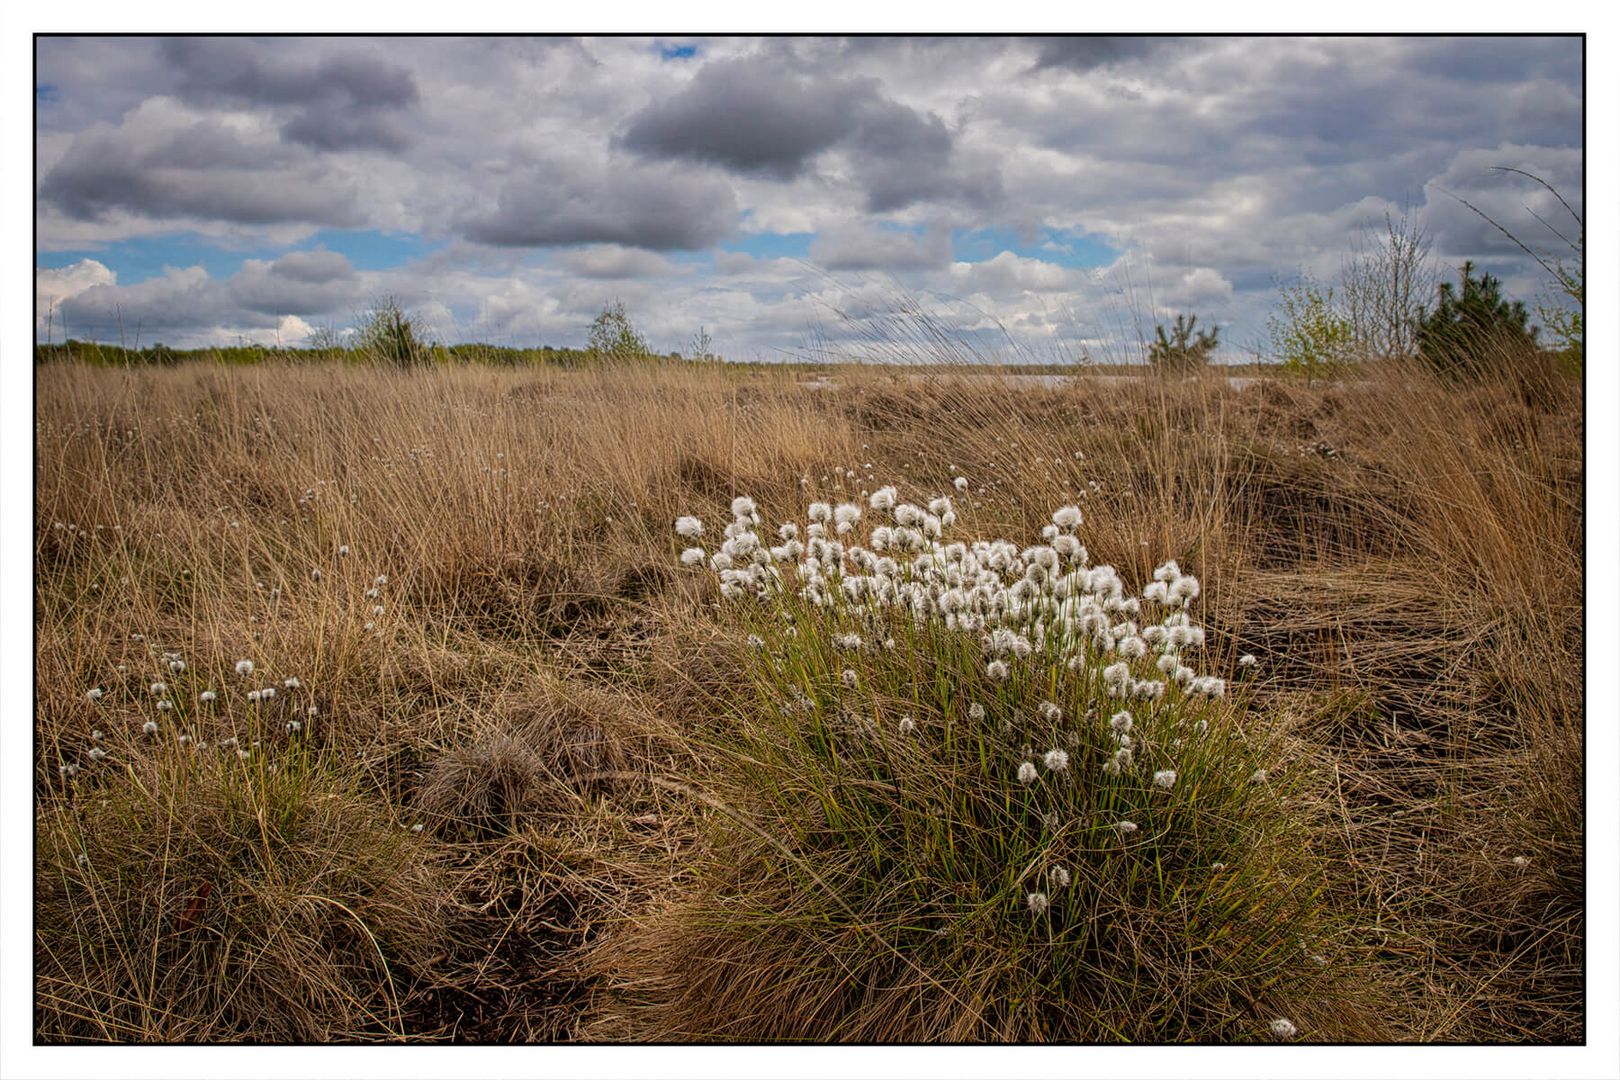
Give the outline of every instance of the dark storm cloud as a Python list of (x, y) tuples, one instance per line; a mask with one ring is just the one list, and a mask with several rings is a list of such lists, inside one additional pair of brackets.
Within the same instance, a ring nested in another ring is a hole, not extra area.
[(361, 223), (357, 192), (351, 184), (332, 177), (323, 162), (269, 139), (256, 139), (222, 123), (156, 114), (118, 126), (99, 125), (75, 137), (63, 158), (43, 177), (39, 197), (73, 219), (97, 221), (115, 209), (156, 218), (196, 218), (252, 225), (286, 223), (350, 226)]
[(815, 80), (783, 69), (781, 64), (759, 56), (710, 63), (701, 68), (688, 86), (665, 101), (652, 103), (631, 118), (622, 142), (626, 148), (648, 156), (696, 160), (785, 180), (797, 175), (813, 157), (849, 134), (855, 121), (854, 109), (874, 94), (871, 84), (834, 79)]
[(1180, 39), (1132, 36), (1093, 35), (1074, 35), (1036, 39), (1038, 50), (1035, 68), (1059, 67), (1079, 71), (1087, 71), (1110, 64), (1142, 58), (1175, 42)]
[(954, 138), (939, 116), (913, 109), (888, 98), (876, 78), (852, 78), (794, 70), (796, 61), (783, 53), (709, 62), (683, 90), (632, 115), (621, 145), (644, 156), (705, 162), (741, 173), (788, 181), (800, 175), (818, 155), (838, 147), (848, 152), (856, 180), (864, 190), (867, 210), (881, 214), (927, 200), (956, 200), (980, 207), (993, 203), (1001, 191), (993, 168), (962, 169), (954, 156)]
[(182, 100), (201, 105), (240, 104), (293, 108), (292, 115), (281, 128), (286, 139), (326, 150), (361, 148), (400, 150), (408, 144), (408, 131), (394, 114), (417, 105), (420, 96), (415, 78), (407, 68), (356, 50), (308, 61), (289, 53), (285, 43), (233, 38), (166, 38), (162, 54), (179, 71), (178, 92)]
[(658, 250), (694, 250), (709, 247), (728, 235), (737, 221), (738, 209), (735, 192), (723, 179), (702, 173), (684, 172), (672, 167), (610, 162), (590, 171), (559, 162), (529, 168), (525, 174), (507, 181), (500, 191), (494, 212), (467, 218), (462, 225), (467, 238), (490, 245), (539, 247), (607, 243)]

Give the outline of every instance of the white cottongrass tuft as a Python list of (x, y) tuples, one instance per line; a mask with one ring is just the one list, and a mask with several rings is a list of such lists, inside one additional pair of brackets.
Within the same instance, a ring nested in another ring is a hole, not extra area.
[(1286, 1039), (1294, 1037), (1297, 1033), (1297, 1028), (1291, 1021), (1285, 1018), (1272, 1019), (1269, 1025), (1270, 1034), (1279, 1039)]
[(1254, 771), (1250, 778), (1250, 783), (1265, 783), (1268, 779), (1268, 773), (1266, 769), (1261, 768)]
[(162, 682), (156, 682), (150, 685), (150, 693), (154, 696), (160, 696), (168, 692), (168, 686)]
[(1032, 892), (1027, 895), (1026, 902), (1031, 913), (1036, 916), (1044, 915), (1049, 905), (1048, 895), (1043, 892)]
[(186, 666), (183, 660), (177, 659), (169, 661), (168, 668), (172, 674), (180, 674), (185, 670)]
[(1047, 722), (1054, 723), (1061, 719), (1062, 714), (1062, 710), (1056, 703), (1049, 701), (1044, 701), (1039, 707), (1041, 715)]
[(98, 729), (93, 729), (90, 733), (90, 739), (94, 742), (99, 742), (104, 737), (102, 732)]
[(914, 720), (911, 716), (907, 715), (902, 717), (899, 723), (899, 729), (902, 734), (912, 734), (916, 729), (916, 724)]
[(310, 571), (310, 577), (312, 581), (317, 582), (321, 581), (323, 577), (323, 573), (320, 569), (316, 568)]
[(1110, 729), (1116, 736), (1128, 734), (1132, 729), (1134, 721), (1131, 713), (1122, 710), (1113, 715), (1110, 720)]
[(301, 680), (295, 675), (284, 680), (283, 686), (287, 689), (296, 689), (301, 687)]
[(1025, 761), (1019, 766), (1017, 777), (1020, 783), (1027, 784), (1033, 782), (1037, 777), (1037, 771), (1033, 762)]
[(686, 538), (693, 539), (703, 536), (704, 527), (700, 519), (692, 516), (681, 516), (675, 520), (675, 530), (677, 534)]
[(246, 697), (248, 702), (254, 704), (258, 703), (261, 697), (261, 692), (257, 690), (252, 690), (247, 693)]
[(855, 689), (858, 684), (858, 677), (856, 672), (852, 669), (844, 669), (841, 676), (842, 681), (845, 686), (850, 689)]
[(975, 702), (969, 705), (968, 711), (969, 719), (975, 722), (982, 722), (986, 717), (986, 709), (981, 703)]
[(209, 690), (205, 690), (199, 696), (200, 703), (208, 703), (216, 700), (216, 692)]
[(1054, 887), (1067, 887), (1071, 881), (1070, 875), (1066, 868), (1060, 865), (1055, 865), (1050, 868), (1048, 872), (1048, 878)]
[(302, 727), (302, 722), (296, 719), (287, 721), (286, 728), (289, 733), (296, 733), (300, 731)]
[(682, 565), (690, 567), (702, 565), (706, 557), (704, 549), (696, 547), (690, 547), (682, 551), (680, 558)]
[(1062, 749), (1055, 748), (1046, 752), (1043, 758), (1044, 763), (1047, 769), (1054, 772), (1060, 772), (1066, 770), (1069, 764), (1069, 755)]
[(953, 484), (957, 491), (966, 493), (970, 484), (965, 476), (958, 476), (954, 479)]
[(374, 585), (379, 588), (387, 584), (388, 580), (387, 575), (378, 575), (374, 580)]
[(879, 489), (870, 496), (869, 504), (873, 510), (886, 511), (890, 510), (896, 505), (897, 491), (894, 486), (886, 486)]
[(1239, 658), (1238, 663), (1239, 667), (1251, 667), (1257, 664), (1257, 657), (1251, 653), (1246, 653)]
[(338, 557), (347, 557), (350, 553), (350, 549), (349, 545), (345, 544), (339, 547), (338, 552)]
[(92, 761), (101, 762), (107, 755), (107, 751), (99, 746), (91, 748), (88, 755)]
[(144, 734), (151, 736), (158, 734), (159, 727), (156, 721), (148, 720), (143, 725), (142, 729)]
[(237, 749), (237, 755), (239, 760), (246, 761), (250, 758), (251, 754), (249, 749)]
[(1005, 681), (1010, 675), (1010, 669), (1006, 662), (999, 660), (993, 660), (986, 666), (986, 675), (994, 681)]
[(1138, 831), (1138, 827), (1135, 822), (1127, 820), (1123, 820), (1118, 822), (1113, 826), (1114, 830), (1122, 836), (1132, 834)]
[(252, 674), (254, 670), (254, 662), (248, 659), (241, 659), (236, 662), (235, 667), (236, 673), (241, 676), (248, 676)]
[(89, 701), (93, 702), (98, 701), (103, 695), (103, 691), (98, 687), (94, 687), (86, 691), (86, 696)]
[(1522, 855), (1518, 855), (1513, 857), (1511, 861), (1512, 865), (1521, 870), (1527, 868), (1530, 863), (1530, 859), (1526, 856)]
[(168, 712), (172, 710), (173, 706), (171, 701), (167, 700), (161, 700), (156, 703), (156, 707), (159, 712)]
[(1177, 772), (1171, 769), (1156, 771), (1153, 776), (1153, 782), (1156, 787), (1166, 790), (1173, 789), (1177, 779)]
[(1059, 509), (1052, 514), (1052, 523), (1062, 529), (1073, 529), (1079, 526), (1083, 520), (1080, 510), (1074, 506), (1067, 506)]
[(77, 765), (71, 764), (64, 764), (59, 767), (60, 776), (65, 780), (71, 779), (75, 777), (79, 770)]

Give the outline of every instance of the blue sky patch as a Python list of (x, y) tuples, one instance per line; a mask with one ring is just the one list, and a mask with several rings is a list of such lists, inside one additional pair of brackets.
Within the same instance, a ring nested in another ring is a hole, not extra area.
[(1094, 268), (1111, 264), (1121, 252), (1091, 234), (1043, 227), (1031, 237), (1010, 228), (995, 226), (981, 229), (958, 229), (953, 234), (954, 259), (964, 262), (979, 262), (988, 260), (1006, 250), (1017, 255), (1070, 268)]

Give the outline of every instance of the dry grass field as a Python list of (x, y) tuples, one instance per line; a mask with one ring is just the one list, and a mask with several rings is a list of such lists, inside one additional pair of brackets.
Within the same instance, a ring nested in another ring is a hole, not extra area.
[[(827, 387), (761, 368), (655, 363), (574, 371), (277, 366), (114, 370), (53, 363), (37, 369), (35, 1021), (42, 1042), (640, 1040), (1578, 1042), (1583, 1040), (1583, 417), (1580, 384), (1558, 378), (1443, 385), (1413, 370), (1371, 368), (1340, 384), (1143, 377), (1040, 387), (958, 368), (838, 368)], [(827, 655), (817, 614), (722, 598), (713, 573), (681, 564), (677, 517), (699, 516), (711, 552), (737, 495), (753, 498), (770, 541), (813, 500), (862, 506), (885, 484), (913, 503), (953, 499), (951, 539), (1034, 542), (1060, 506), (1084, 512), (1076, 537), (1138, 597), (1168, 559), (1203, 585), (1188, 609), (1208, 632), (1195, 667), (1227, 681), (1224, 697), (1142, 710), (1139, 755), (1177, 761), (1176, 787), (1104, 777), (1108, 710), (1089, 668), (981, 685), (978, 636), (886, 615), (898, 646)], [(1079, 724), (1054, 768), (1037, 713), (1045, 698)], [(1201, 742), (1152, 733), (1197, 711)], [(1061, 790), (1074, 824), (1031, 800)], [(991, 700), (991, 726), (970, 730), (965, 709)], [(1011, 777), (1029, 759), (1048, 762), (1035, 783)], [(1137, 807), (1138, 837), (1117, 828), (1123, 806)]]

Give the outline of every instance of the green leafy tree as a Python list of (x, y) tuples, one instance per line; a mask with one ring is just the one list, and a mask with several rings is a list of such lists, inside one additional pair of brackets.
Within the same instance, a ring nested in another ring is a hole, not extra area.
[(1325, 287), (1306, 274), (1297, 283), (1280, 287), (1281, 312), (1268, 317), (1268, 330), (1273, 352), (1287, 368), (1313, 378), (1321, 375), (1349, 358), (1354, 338), (1352, 322), (1335, 306), (1333, 287)]
[(614, 356), (645, 357), (651, 355), (651, 350), (646, 340), (633, 325), (622, 302), (616, 300), (602, 310), (590, 326), (587, 349), (595, 354)]
[(1487, 273), (1476, 279), (1472, 261), (1461, 266), (1461, 289), (1450, 282), (1440, 283), (1437, 306), (1424, 318), (1419, 335), (1419, 355), (1433, 370), (1450, 375), (1479, 374), (1490, 362), (1536, 349), (1536, 330), (1528, 327), (1528, 314), (1522, 302), (1503, 299), (1499, 280)]
[(1156, 338), (1149, 346), (1149, 362), (1161, 372), (1172, 373), (1196, 370), (1208, 363), (1210, 355), (1218, 345), (1219, 326), (1213, 326), (1207, 330), (1196, 330), (1197, 315), (1178, 315), (1168, 335), (1163, 324), (1155, 325)]

